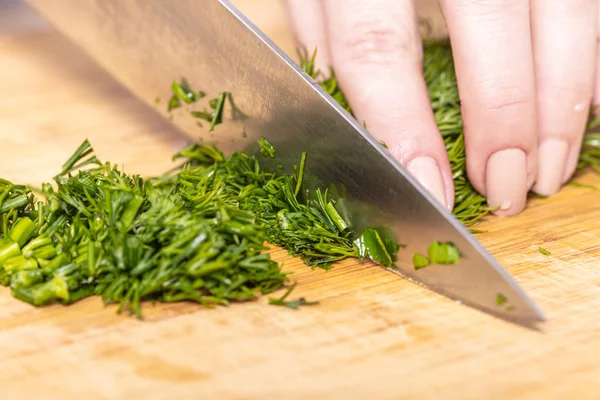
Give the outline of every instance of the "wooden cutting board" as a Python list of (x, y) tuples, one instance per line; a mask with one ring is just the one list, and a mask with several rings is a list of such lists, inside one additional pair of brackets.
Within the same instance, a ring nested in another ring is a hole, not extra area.
[[(210, 310), (192, 304), (146, 305), (144, 322), (115, 312), (116, 307), (104, 307), (99, 299), (91, 298), (69, 307), (58, 306), (36, 309), (12, 298), (7, 288), (0, 289), (0, 399), (272, 399), (355, 399), (600, 399), (600, 273), (600, 210), (597, 190), (568, 186), (551, 200), (533, 200), (521, 216), (505, 219), (491, 218), (479, 227), (490, 231), (477, 236), (539, 304), (549, 319), (538, 332), (516, 326), (458, 304), (389, 273), (368, 262), (345, 262), (328, 271), (313, 271), (277, 248), (272, 253), (298, 281), (297, 294), (322, 303), (296, 311), (267, 305), (267, 300)], [(32, 32), (0, 36), (0, 177), (30, 184), (48, 180), (83, 139), (89, 137), (101, 158), (123, 164), (126, 170), (147, 175), (158, 173), (171, 166), (170, 155), (187, 140), (134, 98), (59, 35), (38, 27)], [(294, 46), (282, 20), (248, 8), (249, 15), (281, 44), (292, 50)], [(599, 177), (585, 173), (577, 181), (600, 185)], [(540, 245), (553, 254), (544, 257), (537, 249)], [(273, 15), (281, 16), (281, 8), (272, 7)]]

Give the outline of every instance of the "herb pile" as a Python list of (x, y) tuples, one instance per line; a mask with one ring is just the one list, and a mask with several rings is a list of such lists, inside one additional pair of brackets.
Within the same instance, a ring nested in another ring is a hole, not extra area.
[[(317, 191), (313, 199), (303, 203), (298, 201), (307, 154), (303, 155), (293, 175), (280, 175), (262, 170), (258, 158), (235, 152), (229, 158), (210, 145), (192, 145), (175, 155), (174, 160), (185, 160), (176, 170), (162, 176), (149, 178), (126, 174), (111, 164), (100, 162), (94, 155), (90, 143), (86, 140), (65, 164), (52, 185), (47, 183), (42, 186), (43, 201), (38, 201), (28, 188), (0, 180), (0, 283), (11, 287), (13, 296), (38, 307), (55, 302), (69, 304), (92, 295), (101, 296), (106, 304), (119, 303), (119, 312), (127, 310), (141, 317), (141, 301), (148, 300), (164, 302), (191, 301), (207, 306), (252, 300), (283, 287), (288, 277), (264, 250), (266, 242), (284, 247), (310, 265), (327, 268), (334, 262), (347, 257), (368, 257), (385, 265), (393, 264), (398, 246), (384, 237), (375, 229), (367, 229), (357, 241), (350, 240), (351, 231), (325, 192)], [(285, 301), (285, 297), (270, 304), (292, 307), (315, 304), (304, 300)], [(274, 149), (263, 137), (259, 143), (268, 157), (273, 156)]]
[[(460, 106), (460, 101), (451, 48), (449, 40), (425, 40), (423, 48), (424, 77), (427, 86), (436, 122), (444, 141), (449, 158), (455, 187), (455, 205), (453, 211), (454, 216), (467, 226), (471, 226), (492, 211), (484, 196), (480, 195), (472, 186), (468, 180), (466, 168), (466, 155), (463, 131), (463, 123)], [(300, 65), (304, 71), (312, 77), (343, 107), (352, 114), (351, 108), (339, 86), (335, 77), (335, 72), (332, 68), (327, 75), (314, 68), (315, 51), (309, 59), (307, 52), (299, 52)], [(592, 131), (600, 125), (600, 115), (594, 117), (591, 111), (577, 169), (581, 170), (590, 167), (600, 174), (600, 134)]]

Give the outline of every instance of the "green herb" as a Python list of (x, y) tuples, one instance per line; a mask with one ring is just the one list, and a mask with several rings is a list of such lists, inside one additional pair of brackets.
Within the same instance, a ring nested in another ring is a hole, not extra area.
[(413, 265), (416, 271), (417, 270), (428, 266), (431, 264), (428, 258), (422, 254), (416, 253), (414, 254), (413, 255)]
[[(388, 149), (388, 148), (387, 144), (383, 141), (380, 141), (380, 143), (384, 148)], [(365, 127), (366, 129), (366, 124)]]
[(385, 267), (393, 266), (396, 259), (395, 255), (399, 249), (399, 245), (385, 234), (382, 230), (371, 228), (366, 228), (361, 235), (355, 242), (355, 244), (358, 249), (358, 256), (362, 258), (368, 257)]
[[(182, 78), (181, 82), (174, 81), (171, 86), (171, 89), (173, 94), (169, 101), (167, 111), (169, 112), (181, 106), (181, 101), (188, 105), (195, 104), (197, 101), (206, 97), (206, 93), (202, 91), (195, 92), (186, 80)], [(201, 111), (190, 111), (191, 116), (210, 122), (209, 132), (213, 131), (215, 126), (222, 123), (225, 100), (227, 97), (232, 98), (228, 92), (222, 92), (218, 97), (209, 101), (208, 104), (213, 111), (208, 111), (205, 109)], [(198, 123), (201, 128), (202, 124)]]
[(188, 82), (184, 79), (180, 82), (174, 81), (172, 84), (172, 89), (173, 95), (185, 103), (190, 104), (198, 100), (198, 97), (194, 91), (190, 89)]
[(433, 264), (455, 264), (459, 261), (460, 255), (458, 249), (451, 243), (441, 243), (435, 240), (428, 248), (429, 261)]
[[(469, 182), (466, 169), (466, 154), (464, 140), (462, 115), (451, 46), (449, 40), (425, 40), (423, 47), (423, 71), (437, 125), (443, 138), (448, 155), (453, 176), (455, 191), (455, 204), (453, 212), (457, 219), (466, 225), (471, 226), (492, 211), (485, 198), (476, 191)], [(600, 134), (592, 131), (600, 125), (600, 115), (594, 116), (596, 109), (591, 109), (577, 169), (579, 171), (589, 167), (600, 173)], [(339, 87), (332, 68), (327, 76), (314, 68), (315, 51), (310, 59), (306, 50), (298, 52), (301, 68), (314, 79), (345, 109), (352, 114), (348, 101)], [(539, 195), (531, 194), (535, 197), (543, 197)]]
[(418, 253), (413, 253), (413, 265), (416, 270), (426, 267), (432, 264), (437, 264), (446, 265), (459, 263), (460, 254), (458, 250), (451, 242), (443, 243), (435, 241), (430, 244), (428, 251), (428, 257)]
[(273, 145), (266, 139), (264, 137), (260, 137), (259, 140), (260, 151), (263, 156), (266, 157), (275, 158), (275, 149)]
[(174, 96), (171, 96), (169, 100), (168, 105), (167, 111), (170, 112), (175, 109), (180, 107), (181, 105), (179, 98), (177, 96), (173, 95)]
[(281, 298), (277, 299), (273, 298), (269, 298), (269, 304), (272, 305), (281, 306), (293, 309), (297, 309), (301, 306), (319, 305), (319, 301), (315, 301), (309, 302), (303, 297), (293, 300), (286, 301), (286, 299), (290, 294), (296, 286), (296, 282), (295, 284), (291, 285)]
[[(89, 142), (85, 140), (50, 183), (42, 184), (43, 201), (38, 201), (26, 187), (0, 180), (0, 198), (2, 229), (0, 237), (0, 283), (11, 286), (13, 296), (37, 306), (55, 303), (70, 304), (92, 295), (101, 296), (106, 304), (119, 303), (118, 312), (128, 311), (142, 317), (141, 304), (147, 300), (163, 302), (192, 301), (208, 307), (240, 301), (250, 301), (281, 288), (287, 280), (279, 265), (263, 252), (265, 242), (281, 246), (313, 267), (329, 268), (333, 262), (349, 257), (370, 258), (385, 265), (393, 263), (399, 246), (381, 229), (367, 229), (355, 242), (353, 230), (336, 209), (336, 202), (328, 197), (328, 192), (317, 190), (311, 195), (301, 187), (308, 156), (304, 152), (292, 175), (264, 171), (257, 158), (239, 152), (227, 157), (213, 146), (193, 144), (176, 154), (173, 160), (184, 159), (183, 164), (159, 177), (149, 178), (125, 174), (115, 166), (97, 159)], [(302, 299), (291, 301), (280, 300), (290, 308), (313, 304)], [(275, 149), (263, 139), (260, 143), (273, 156)], [(300, 193), (309, 197), (300, 202)]]
[(213, 131), (215, 126), (216, 125), (222, 123), (222, 118), (225, 99), (227, 95), (227, 92), (222, 92), (219, 96), (214, 103), (214, 106), (211, 102), (211, 106), (214, 110), (212, 114), (212, 118), (210, 127), (208, 131)]
[[(224, 160), (221, 153), (210, 147), (188, 154), (206, 163), (192, 167), (190, 162), (176, 175), (147, 179), (123, 173), (109, 164), (91, 163), (92, 149), (86, 140), (55, 179), (56, 189), (47, 183), (43, 187), (46, 202), (35, 203), (32, 198), (26, 204), (11, 208), (1, 215), (5, 228), (0, 249), (0, 269), (4, 284), (10, 282), (14, 296), (37, 306), (58, 302), (69, 304), (88, 295), (101, 295), (106, 303), (120, 303), (119, 310), (128, 310), (141, 317), (141, 301), (148, 300), (167, 302), (178, 301), (194, 301), (206, 306), (257, 299), (257, 293), (266, 293), (279, 289), (287, 277), (268, 255), (262, 253), (267, 236), (265, 228), (257, 224), (254, 213), (235, 207), (242, 194), (235, 183), (228, 184), (223, 173), (226, 168), (244, 168), (242, 155), (227, 166), (217, 163)], [(73, 171), (72, 165), (84, 165), (88, 169)], [(5, 182), (8, 187), (18, 187)]]
[(572, 181), (567, 184), (570, 186), (582, 188), (585, 188), (595, 190), (599, 189), (597, 187), (593, 185), (585, 184), (577, 182)]
[(550, 252), (545, 249), (541, 247), (539, 247), (539, 252), (544, 255), (547, 256), (551, 255), (551, 252)]
[(470, 229), (470, 233), (473, 234), (479, 234), (489, 232), (486, 230)]
[(496, 297), (496, 302), (498, 305), (502, 305), (506, 303), (507, 302), (507, 298), (503, 295), (504, 294), (498, 293)]

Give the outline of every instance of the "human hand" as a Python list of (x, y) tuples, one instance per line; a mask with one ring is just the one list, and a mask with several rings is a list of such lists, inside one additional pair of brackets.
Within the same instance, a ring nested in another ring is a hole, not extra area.
[[(575, 171), (592, 98), (600, 99), (600, 75), (596, 70), (599, 0), (440, 0), (453, 51), (464, 121), (468, 177), (475, 189), (485, 196), (497, 215), (512, 215), (523, 211), (529, 189), (546, 196), (556, 193)], [(287, 0), (293, 28), (299, 43), (309, 50), (317, 48), (317, 67), (326, 70), (330, 64), (357, 118), (366, 122), (370, 132), (386, 143), (391, 153), (437, 199), (451, 210), (454, 199), (454, 189), (446, 150), (435, 122), (422, 72), (422, 51), (414, 0)]]

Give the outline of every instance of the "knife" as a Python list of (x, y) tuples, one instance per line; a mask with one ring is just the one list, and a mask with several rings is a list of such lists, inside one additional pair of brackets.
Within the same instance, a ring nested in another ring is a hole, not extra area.
[[(512, 278), (455, 217), (441, 205), (348, 113), (290, 58), (255, 26), (229, 0), (180, 0), (169, 2), (162, 0), (27, 0), (31, 6), (141, 100), (154, 108), (157, 96), (163, 100), (157, 111), (168, 118), (164, 100), (169, 98), (172, 81), (184, 78), (194, 87), (215, 95), (223, 91), (231, 92), (232, 111), (226, 123), (211, 133), (197, 127), (197, 120), (185, 113), (174, 117), (172, 123), (190, 138), (212, 143), (227, 154), (233, 151), (257, 152), (257, 138), (264, 137), (276, 147), (279, 162), (287, 169), (298, 163), (302, 151), (309, 153), (304, 178), (315, 187), (328, 188), (331, 193), (337, 193), (345, 213), (354, 229), (384, 226), (393, 232), (397, 240), (405, 246), (399, 250), (397, 264), (386, 269), (438, 293), (495, 316), (527, 326), (546, 320), (541, 311)], [(412, 264), (412, 253), (425, 253), (434, 240), (453, 243), (462, 255), (457, 265), (432, 265), (416, 271)]]

